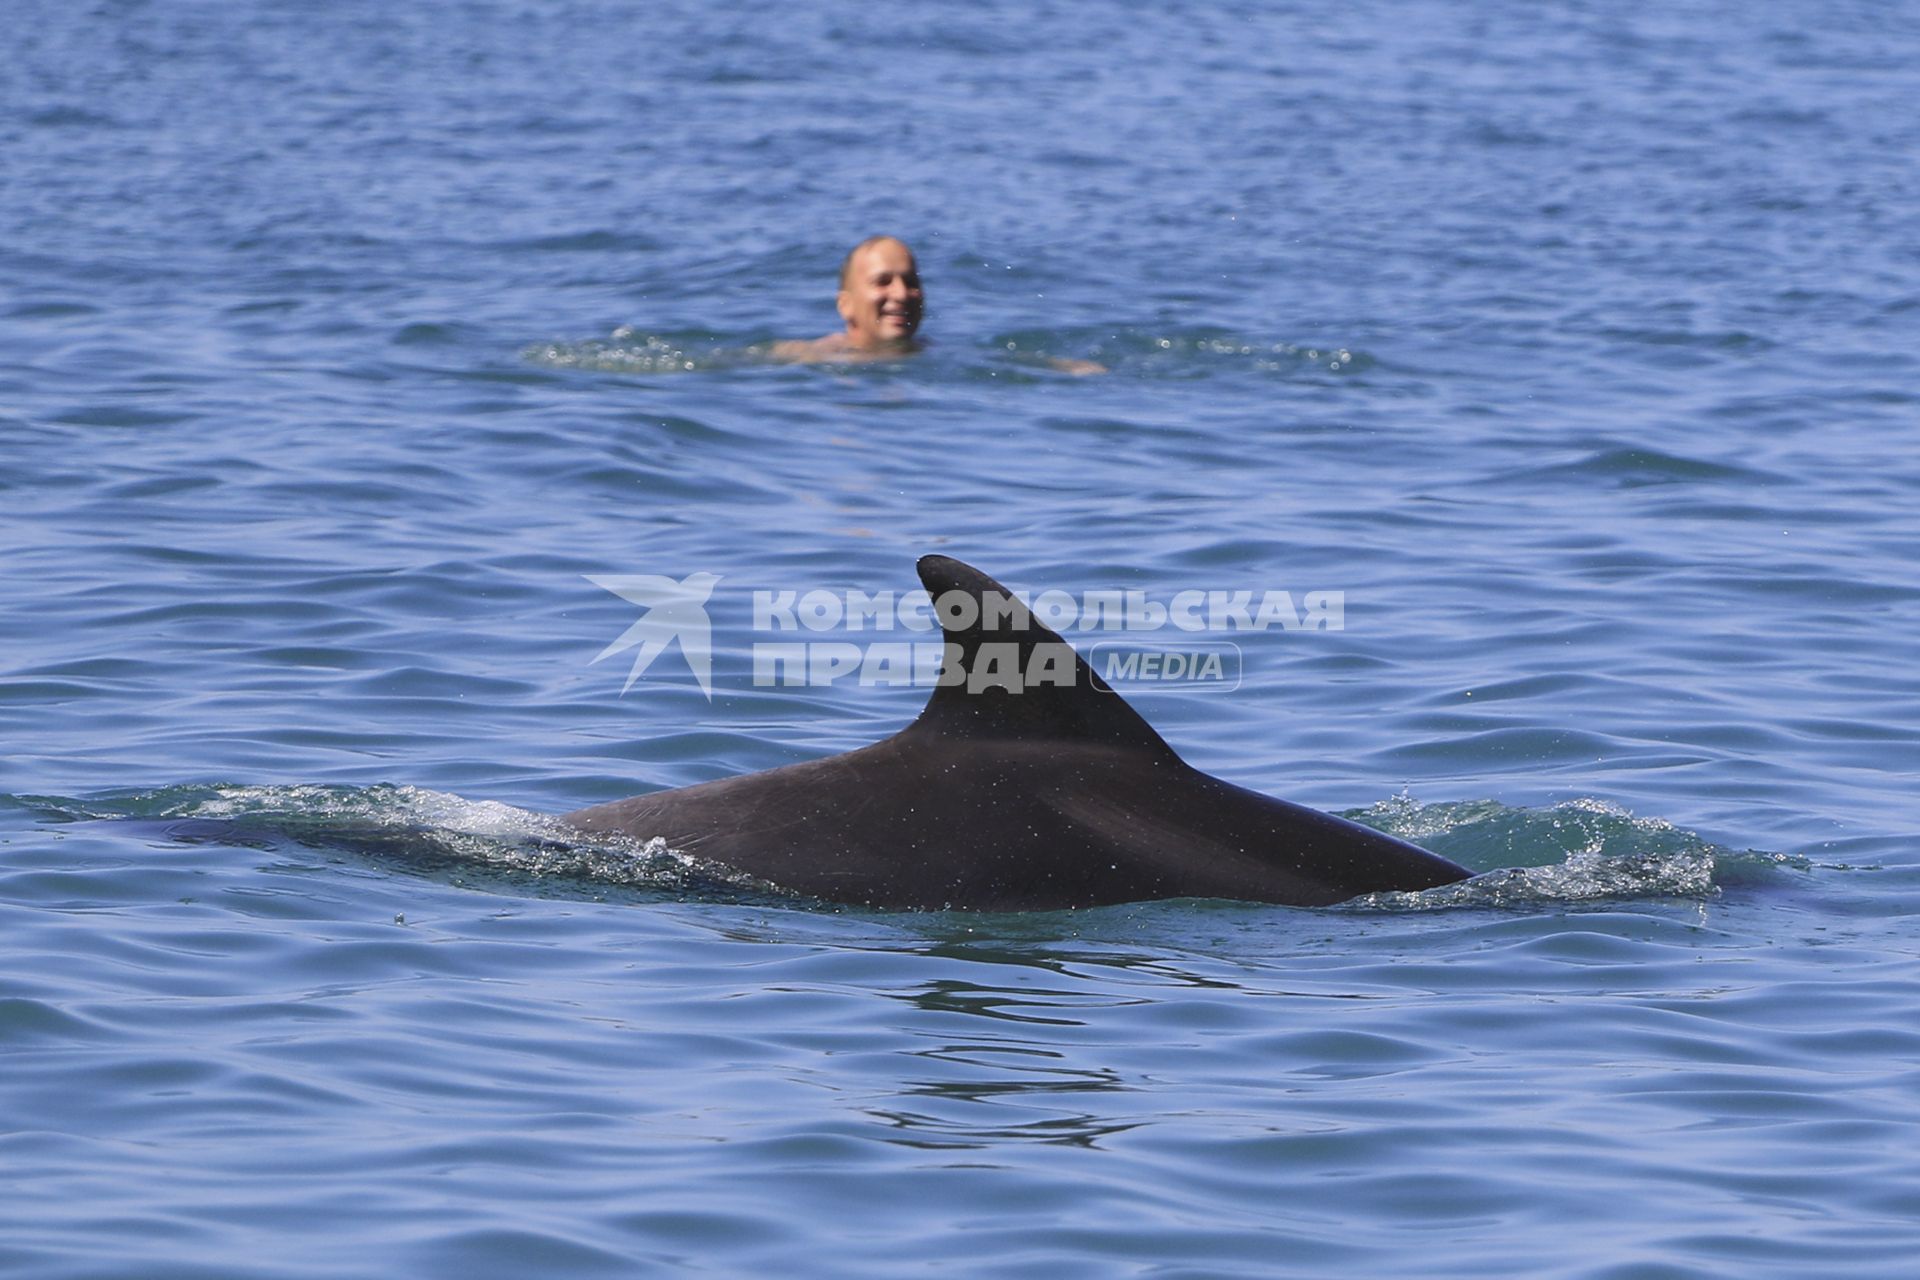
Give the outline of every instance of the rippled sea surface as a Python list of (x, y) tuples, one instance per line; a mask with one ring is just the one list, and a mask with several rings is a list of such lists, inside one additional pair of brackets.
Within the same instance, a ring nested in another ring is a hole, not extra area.
[[(0, 83), (0, 1272), (29, 1277), (633, 1276), (1900, 1276), (1920, 1251), (1920, 673), (1920, 115), (1920, 24), (1905, 6), (1499, 4), (807, 6), (589, 3), (20, 3)], [(907, 722), (923, 688), (755, 685), (753, 591), (907, 591), (926, 552), (958, 555), (1022, 590), (1344, 592), (1344, 629), (1243, 633), (1240, 688), (1141, 691), (1133, 702), (1192, 763), (1235, 782), (1382, 825), (1484, 873), (1461, 887), (1314, 910), (1195, 900), (1016, 915), (850, 911), (717, 885), (656, 850), (570, 841), (544, 814), (861, 746)], [(915, 244), (930, 294), (925, 354), (863, 368), (770, 364), (770, 341), (828, 332), (839, 255), (877, 230)], [(592, 662), (639, 614), (589, 577), (714, 573), (712, 700), (675, 650), (623, 691), (631, 657)]]

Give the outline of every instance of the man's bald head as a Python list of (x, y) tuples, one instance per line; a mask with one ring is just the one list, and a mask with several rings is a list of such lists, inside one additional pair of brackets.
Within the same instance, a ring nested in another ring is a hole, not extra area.
[(923, 316), (924, 297), (912, 249), (895, 237), (883, 235), (872, 237), (855, 246), (842, 264), (837, 308), (846, 326), (845, 341), (856, 349), (909, 348)]
[(839, 275), (839, 288), (844, 291), (852, 281), (855, 269), (863, 255), (869, 250), (882, 245), (896, 246), (906, 253), (909, 260), (913, 259), (912, 250), (902, 241), (894, 236), (882, 234), (867, 238), (852, 248), (843, 259)]

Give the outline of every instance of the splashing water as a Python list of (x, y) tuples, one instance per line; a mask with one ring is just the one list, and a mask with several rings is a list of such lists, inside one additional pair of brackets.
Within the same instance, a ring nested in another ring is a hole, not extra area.
[(754, 364), (771, 363), (767, 347), (726, 347), (707, 341), (640, 333), (623, 325), (604, 339), (533, 344), (522, 351), (522, 357), (530, 362), (551, 367), (626, 374), (661, 374), (737, 368)]
[(1615, 803), (1589, 798), (1570, 800), (1541, 810), (1513, 808), (1488, 800), (1421, 805), (1405, 793), (1345, 816), (1430, 848), (1473, 868), (1487, 868), (1469, 880), (1417, 893), (1382, 893), (1359, 900), (1365, 906), (1418, 910), (1458, 906), (1504, 907), (1666, 897), (1702, 898), (1716, 896), (1715, 865), (1732, 853), (1660, 818), (1639, 818)]
[(170, 839), (247, 845), (282, 840), (361, 854), (417, 872), (454, 876), (469, 872), (500, 877), (515, 886), (561, 892), (603, 886), (730, 897), (742, 892), (779, 892), (748, 878), (670, 849), (664, 840), (585, 834), (556, 817), (411, 786), (379, 785), (364, 787), (301, 785), (176, 788), (93, 801), (22, 797), (50, 816), (69, 821), (140, 821), (161, 823)]

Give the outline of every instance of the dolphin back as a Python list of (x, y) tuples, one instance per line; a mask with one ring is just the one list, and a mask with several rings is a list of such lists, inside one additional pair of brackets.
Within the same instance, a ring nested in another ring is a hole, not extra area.
[(929, 555), (918, 566), (942, 624), (949, 661), (921, 716), (890, 739), (846, 754), (593, 807), (565, 816), (581, 830), (663, 839), (670, 847), (792, 891), (832, 901), (898, 908), (1056, 909), (1168, 897), (1219, 897), (1315, 907), (1385, 890), (1419, 890), (1467, 878), (1468, 871), (1429, 851), (1344, 819), (1238, 787), (1192, 768), (1059, 637), (995, 580), (954, 559)]

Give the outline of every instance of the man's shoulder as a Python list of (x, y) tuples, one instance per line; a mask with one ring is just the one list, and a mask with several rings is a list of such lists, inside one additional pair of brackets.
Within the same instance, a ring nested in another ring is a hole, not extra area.
[(777, 360), (800, 361), (824, 359), (846, 355), (852, 348), (844, 334), (834, 334), (814, 339), (795, 339), (776, 342), (770, 349), (771, 356)]

